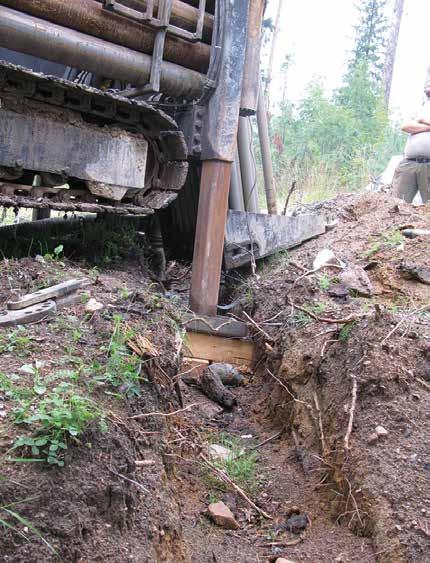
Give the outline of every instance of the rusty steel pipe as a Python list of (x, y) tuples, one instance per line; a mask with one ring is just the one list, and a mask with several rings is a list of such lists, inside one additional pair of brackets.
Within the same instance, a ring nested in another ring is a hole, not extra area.
[(263, 171), (265, 192), (268, 212), (270, 214), (277, 214), (277, 198), (274, 177), (268, 121), (263, 88), (261, 78), (259, 80), (259, 91), (257, 113), (257, 121)]
[[(0, 0), (0, 4), (77, 31), (141, 52), (152, 55), (154, 46), (155, 30), (136, 22), (119, 16), (104, 9), (101, 4), (94, 0)], [(163, 59), (200, 72), (206, 72), (209, 64), (210, 52), (210, 46), (201, 42), (191, 43), (180, 38), (167, 36), (165, 42)], [(12, 43), (8, 48), (14, 48)]]
[[(101, 76), (121, 80), (137, 85), (148, 83), (151, 70), (152, 58), (145, 54), (72, 30), (65, 28), (2, 6), (0, 6), (0, 46), (8, 48), (12, 46), (17, 51), (76, 68), (84, 69)], [(162, 90), (173, 95), (180, 95), (191, 98), (200, 97), (206, 77), (199, 73), (168, 62), (162, 62), (161, 67), (160, 86)]]
[[(174, 0), (171, 13), (170, 21), (172, 24), (187, 30), (188, 31), (195, 31), (199, 12), (197, 8), (179, 0)], [(212, 14), (206, 13), (205, 12), (203, 28), (203, 39), (205, 43), (210, 43), (213, 28), (214, 18)], [(120, 3), (128, 7), (143, 13), (146, 9), (148, 4), (148, 0), (119, 0)], [(158, 10), (159, 0), (154, 0), (153, 5), (153, 12), (155, 16)], [(96, 0), (100, 3), (103, 3), (103, 0)]]
[(232, 167), (232, 163), (216, 160), (203, 161), (202, 168), (196, 230), (190, 296), (190, 307), (193, 312), (209, 316), (216, 315), (217, 309), (224, 241), (224, 234), (228, 204), (228, 198)]

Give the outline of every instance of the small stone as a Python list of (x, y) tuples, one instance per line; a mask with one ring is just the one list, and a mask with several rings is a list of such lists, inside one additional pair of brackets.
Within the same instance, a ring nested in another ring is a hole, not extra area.
[(226, 461), (230, 458), (231, 458), (232, 454), (231, 450), (228, 448), (218, 444), (211, 444), (208, 448), (208, 454), (211, 459), (215, 460)]
[(377, 426), (375, 429), (375, 433), (377, 434), (378, 438), (380, 437), (384, 437), (388, 435), (388, 431), (382, 426)]
[(339, 280), (349, 291), (361, 296), (368, 297), (372, 296), (373, 292), (372, 284), (365, 270), (358, 266), (350, 267), (342, 272), (338, 276)]
[(275, 562), (276, 563), (296, 563), (293, 561), (288, 559), (282, 558), (277, 558)]
[(378, 441), (379, 437), (376, 433), (372, 433), (369, 437), (368, 442), (369, 445), (375, 444)]
[(292, 514), (288, 519), (286, 523), (287, 530), (295, 534), (299, 534), (299, 533), (307, 528), (309, 521), (306, 513), (301, 514)]
[(230, 529), (235, 530), (240, 527), (233, 514), (229, 508), (221, 501), (219, 502), (210, 504), (208, 508), (208, 514), (215, 524), (225, 529)]
[(85, 311), (88, 312), (93, 313), (100, 310), (104, 308), (104, 305), (93, 298), (90, 298), (86, 304), (85, 307)]

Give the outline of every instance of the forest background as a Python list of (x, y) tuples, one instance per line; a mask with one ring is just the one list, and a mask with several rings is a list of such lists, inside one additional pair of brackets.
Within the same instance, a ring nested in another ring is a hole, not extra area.
[[(314, 77), (306, 87), (304, 96), (299, 100), (288, 99), (289, 72), (294, 62), (294, 52), (288, 53), (281, 65), (277, 81), (273, 81), (273, 54), (277, 47), (282, 26), (283, 3), (289, 0), (278, 0), (275, 18), (266, 18), (264, 47), (266, 62), (263, 66), (262, 75), (269, 118), (275, 181), (279, 200), (283, 200), (294, 183), (296, 187), (293, 199), (305, 202), (326, 199), (342, 192), (358, 191), (369, 185), (385, 168), (391, 157), (402, 153), (405, 140), (399, 123), (389, 105), (395, 60), (405, 0), (365, 0), (355, 5), (356, 23), (354, 27), (351, 50), (347, 54), (347, 65), (340, 86), (327, 93), (323, 76)], [(263, 195), (262, 178), (258, 174), (259, 193)], [(317, 48), (310, 38), (309, 49)], [(261, 158), (256, 145), (257, 159)]]

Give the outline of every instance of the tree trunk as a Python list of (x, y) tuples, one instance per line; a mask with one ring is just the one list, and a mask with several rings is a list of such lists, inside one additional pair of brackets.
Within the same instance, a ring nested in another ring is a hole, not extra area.
[(404, 6), (404, 0), (394, 0), (394, 6), (392, 23), (392, 27), (387, 47), (384, 66), (383, 79), (384, 97), (387, 108), (388, 107), (390, 99), (394, 67), (400, 29)]

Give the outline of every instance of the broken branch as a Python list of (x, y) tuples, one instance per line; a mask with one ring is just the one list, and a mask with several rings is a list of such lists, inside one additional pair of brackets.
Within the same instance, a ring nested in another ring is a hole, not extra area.
[(224, 471), (218, 468), (209, 461), (204, 455), (205, 454), (200, 453), (200, 457), (209, 468), (224, 482), (229, 485), (254, 509), (266, 519), (273, 519), (271, 516), (255, 504), (237, 484), (232, 481)]
[(316, 315), (304, 307), (298, 305), (293, 302), (287, 297), (287, 302), (293, 307), (305, 313), (309, 316), (315, 320), (319, 322), (323, 322), (333, 324), (346, 324), (364, 317), (367, 316), (367, 313), (357, 314), (351, 314), (346, 317), (337, 319), (333, 318), (320, 317)]
[(158, 412), (142, 413), (140, 414), (127, 417), (129, 419), (139, 419), (151, 416), (161, 416), (168, 417), (173, 416), (182, 412), (184, 412), (196, 406), (203, 404), (202, 402), (196, 402), (198, 403), (193, 403), (185, 407), (169, 413)]
[(352, 396), (351, 403), (349, 411), (349, 418), (347, 430), (344, 440), (344, 446), (345, 450), (350, 450), (349, 440), (352, 430), (354, 416), (356, 404), (357, 394), (357, 380), (356, 375), (350, 374), (352, 381)]
[(273, 338), (265, 331), (244, 311), (243, 310), (243, 314), (252, 326), (265, 337), (266, 340), (273, 341)]

